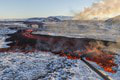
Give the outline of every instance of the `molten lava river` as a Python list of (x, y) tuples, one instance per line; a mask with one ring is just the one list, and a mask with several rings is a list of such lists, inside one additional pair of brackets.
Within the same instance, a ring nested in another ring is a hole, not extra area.
[[(105, 45), (109, 42), (105, 41), (99, 41), (93, 39), (85, 38), (71, 38), (59, 36), (54, 36), (39, 34), (32, 34), (33, 30), (29, 29), (25, 30), (19, 30), (15, 33), (11, 34), (8, 34), (9, 38), (6, 39), (6, 42), (12, 42), (8, 44), (11, 47), (7, 48), (2, 48), (1, 47), (0, 52), (8, 52), (6, 51), (13, 52), (23, 52), (25, 53), (37, 51), (49, 51), (55, 54), (57, 54), (61, 56), (66, 57), (70, 59), (81, 59), (81, 57), (85, 57), (87, 61), (88, 60), (94, 62), (104, 69), (105, 71), (113, 73), (116, 73), (116, 70), (113, 69), (113, 67), (117, 67), (117, 64), (114, 63), (114, 53), (112, 53), (112, 54), (106, 51), (103, 51), (102, 49), (103, 47), (104, 49), (103, 44)], [(102, 42), (102, 44), (100, 43)]]

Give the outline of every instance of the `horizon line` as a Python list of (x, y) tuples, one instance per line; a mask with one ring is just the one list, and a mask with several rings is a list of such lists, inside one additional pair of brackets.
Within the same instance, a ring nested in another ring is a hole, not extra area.
[[(29, 17), (0, 17), (0, 19), (21, 19), (34, 18), (43, 18), (41, 17), (45, 18), (50, 17), (52, 16), (33, 16)], [(67, 15), (54, 15), (57, 16), (69, 16)], [(69, 15), (71, 17), (75, 17), (73, 15)]]

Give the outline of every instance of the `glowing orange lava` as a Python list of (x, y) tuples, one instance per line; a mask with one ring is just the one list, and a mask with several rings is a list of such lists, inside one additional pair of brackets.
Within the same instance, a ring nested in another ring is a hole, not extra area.
[(114, 59), (114, 55), (111, 54), (100, 49), (100, 46), (99, 48), (96, 44), (96, 46), (92, 47), (94, 46), (90, 47), (92, 46), (86, 47), (86, 52), (85, 50), (86, 54), (91, 54), (91, 55), (86, 57), (87, 60), (95, 62), (105, 70), (105, 71), (113, 73), (116, 73), (116, 70), (113, 70), (112, 68), (117, 66), (117, 64), (115, 64)]

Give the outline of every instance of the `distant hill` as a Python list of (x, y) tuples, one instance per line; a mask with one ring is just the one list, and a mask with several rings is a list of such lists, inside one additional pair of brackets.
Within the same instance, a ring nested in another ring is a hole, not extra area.
[(16, 19), (0, 19), (0, 21), (33, 21), (37, 22), (35, 21), (40, 22), (58, 22), (66, 20), (72, 20), (74, 18), (71, 16), (51, 16), (47, 17), (38, 17), (28, 18), (24, 18), (18, 19), (20, 18)]
[(57, 18), (61, 20), (72, 20), (74, 18), (71, 16), (54, 16)]
[(36, 17), (34, 18), (29, 18), (25, 21), (29, 21), (33, 22), (31, 21), (40, 22), (60, 22), (61, 20), (55, 17), (51, 17), (43, 18), (45, 17), (38, 18), (40, 17)]
[(118, 16), (116, 16), (112, 18), (106, 20), (105, 22), (108, 22), (111, 23), (109, 22), (114, 23), (118, 23), (119, 22), (120, 24), (120, 15)]
[(58, 22), (66, 20), (72, 20), (74, 18), (70, 16), (51, 16), (46, 18), (42, 17), (37, 17), (33, 18), (29, 18), (25, 21), (31, 21), (44, 22)]
[(105, 22), (105, 26), (110, 29), (116, 29), (116, 30), (120, 29), (120, 15), (115, 17), (114, 17), (106, 20)]

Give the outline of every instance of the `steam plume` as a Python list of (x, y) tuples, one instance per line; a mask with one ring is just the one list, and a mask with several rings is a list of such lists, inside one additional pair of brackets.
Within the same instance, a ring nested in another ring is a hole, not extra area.
[(94, 3), (91, 7), (87, 8), (84, 9), (84, 11), (79, 13), (75, 15), (75, 19), (83, 20), (87, 20), (96, 19), (102, 20), (113, 17), (119, 15), (120, 15), (120, 0), (103, 0), (97, 3)]

